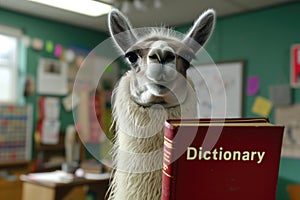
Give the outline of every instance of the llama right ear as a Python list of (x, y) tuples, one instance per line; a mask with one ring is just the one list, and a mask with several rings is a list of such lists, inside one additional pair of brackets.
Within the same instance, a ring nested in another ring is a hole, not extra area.
[[(115, 9), (114, 9), (109, 13), (108, 18), (108, 23), (110, 34), (114, 41), (118, 46), (124, 53), (137, 41), (137, 39), (128, 20), (119, 10)], [(123, 34), (118, 34), (121, 33)]]
[(210, 9), (206, 11), (197, 19), (192, 27), (188, 32), (185, 38), (184, 39), (184, 43), (191, 48), (194, 52), (195, 54), (202, 47), (203, 47), (210, 37), (213, 31), (215, 23), (215, 11), (212, 9)]

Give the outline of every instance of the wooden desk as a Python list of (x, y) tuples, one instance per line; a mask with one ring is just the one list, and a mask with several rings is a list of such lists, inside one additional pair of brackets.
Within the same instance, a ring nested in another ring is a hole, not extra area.
[(95, 193), (97, 197), (97, 200), (106, 200), (105, 196), (108, 188), (109, 183), (109, 179), (107, 178), (100, 180), (90, 180), (82, 178), (75, 178), (72, 182), (68, 183), (60, 183), (44, 182), (36, 181), (32, 180), (25, 176), (20, 179), (23, 181), (23, 185), (22, 200), (41, 200), (39, 199), (48, 200), (69, 200), (73, 199), (80, 200), (85, 200), (86, 196), (87, 188)]

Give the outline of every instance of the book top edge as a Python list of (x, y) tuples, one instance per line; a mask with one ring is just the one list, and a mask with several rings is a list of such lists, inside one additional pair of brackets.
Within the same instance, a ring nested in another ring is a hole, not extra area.
[(167, 119), (165, 125), (167, 128), (182, 126), (276, 126), (273, 124), (271, 124), (267, 118), (234, 118), (214, 119), (210, 119), (206, 118), (208, 119)]

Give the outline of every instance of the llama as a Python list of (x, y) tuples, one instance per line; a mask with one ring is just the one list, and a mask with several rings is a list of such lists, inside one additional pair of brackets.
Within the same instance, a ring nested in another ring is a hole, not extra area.
[(159, 200), (161, 196), (162, 165), (163, 159), (163, 129), (164, 123), (167, 118), (191, 118), (196, 116), (197, 110), (197, 99), (194, 92), (193, 87), (187, 79), (187, 70), (190, 66), (190, 62), (194, 58), (196, 53), (201, 49), (209, 38), (213, 30), (215, 21), (215, 14), (214, 10), (207, 10), (196, 20), (194, 24), (184, 37), (176, 36), (175, 31), (161, 27), (151, 29), (143, 34), (138, 33), (137, 29), (133, 29), (127, 18), (119, 10), (115, 9), (110, 12), (108, 19), (109, 30), (115, 44), (120, 51), (124, 56), (131, 69), (121, 78), (113, 93), (113, 125), (115, 130), (114, 145), (112, 150), (114, 166), (114, 173), (110, 185), (109, 200)]

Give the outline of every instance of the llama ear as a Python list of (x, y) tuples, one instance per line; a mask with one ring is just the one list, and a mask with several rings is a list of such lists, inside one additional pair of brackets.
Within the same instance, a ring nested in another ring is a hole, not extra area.
[[(119, 10), (115, 9), (113, 9), (109, 14), (108, 19), (108, 23), (110, 34), (114, 40), (114, 41), (123, 52), (126, 52), (130, 46), (131, 47), (137, 40), (136, 37), (128, 20)], [(123, 34), (118, 34), (121, 33)]]
[(201, 47), (205, 45), (206, 42), (212, 34), (215, 23), (215, 11), (212, 9), (210, 9), (206, 11), (194, 22), (194, 24), (192, 27), (188, 32), (184, 39), (184, 43), (191, 48), (196, 53)]

